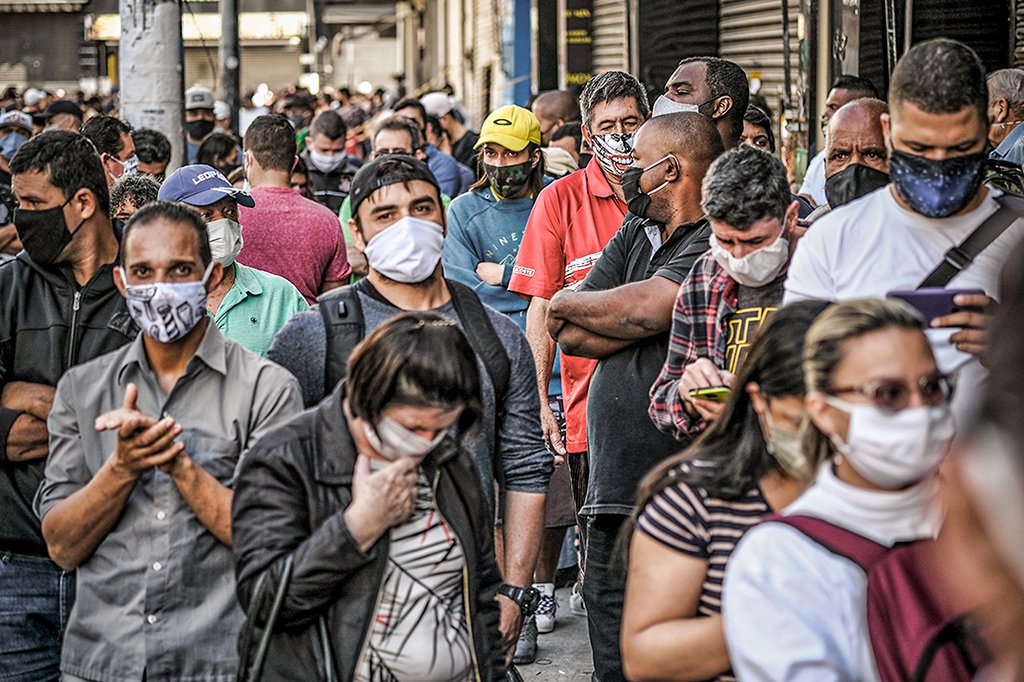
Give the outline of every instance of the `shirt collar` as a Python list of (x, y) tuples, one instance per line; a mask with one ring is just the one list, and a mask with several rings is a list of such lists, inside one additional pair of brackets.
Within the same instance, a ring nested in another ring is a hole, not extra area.
[(601, 198), (613, 198), (618, 199), (614, 192), (601, 167), (596, 158), (592, 158), (584, 170), (585, 176), (590, 193), (596, 197)]
[(235, 265), (235, 281), (232, 288), (237, 287), (247, 295), (255, 296), (263, 293), (262, 285), (251, 268), (249, 268), (236, 262)]
[[(225, 340), (217, 328), (212, 318), (207, 317), (206, 329), (194, 356), (189, 365), (197, 358), (211, 369), (223, 375), (227, 376), (226, 346)], [(143, 371), (152, 373), (145, 350), (144, 341), (145, 332), (140, 332), (130, 346), (123, 358), (117, 372), (118, 382), (123, 384), (123, 377), (128, 368), (134, 365)]]
[(1009, 153), (1018, 143), (1024, 135), (1024, 123), (1018, 123), (989, 156), (998, 159), (1006, 157)]

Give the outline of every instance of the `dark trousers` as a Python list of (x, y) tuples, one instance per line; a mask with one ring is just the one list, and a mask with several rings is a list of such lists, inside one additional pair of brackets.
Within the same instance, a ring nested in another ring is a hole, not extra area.
[(607, 514), (590, 517), (587, 529), (585, 578), (582, 589), (587, 611), (588, 625), (594, 665), (594, 679), (598, 682), (625, 682), (619, 644), (626, 577), (625, 559), (619, 553), (618, 538), (628, 516)]
[(47, 558), (0, 552), (0, 682), (46, 682), (58, 680), (62, 640), (75, 593), (74, 573), (65, 571)]

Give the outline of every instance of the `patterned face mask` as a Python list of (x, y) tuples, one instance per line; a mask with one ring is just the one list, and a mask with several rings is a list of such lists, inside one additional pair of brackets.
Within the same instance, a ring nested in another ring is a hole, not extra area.
[(530, 176), (534, 166), (531, 159), (518, 164), (498, 166), (485, 163), (484, 168), (493, 189), (502, 197), (514, 196), (521, 192), (530, 180)]
[(160, 343), (171, 343), (179, 340), (190, 332), (206, 314), (207, 291), (205, 286), (214, 264), (211, 260), (201, 280), (188, 282), (155, 282), (150, 284), (128, 285), (125, 271), (121, 267), (121, 276), (125, 284), (126, 306), (130, 315), (141, 330)]
[(631, 167), (634, 161), (632, 154), (634, 147), (635, 133), (610, 133), (602, 135), (594, 135), (591, 141), (594, 155), (602, 167), (613, 176), (620, 178), (627, 168)]
[(985, 162), (988, 157), (987, 150), (969, 155), (954, 157), (939, 161), (893, 149), (890, 159), (890, 176), (897, 190), (913, 211), (930, 218), (944, 218), (959, 212), (969, 203), (978, 191), (984, 179)]

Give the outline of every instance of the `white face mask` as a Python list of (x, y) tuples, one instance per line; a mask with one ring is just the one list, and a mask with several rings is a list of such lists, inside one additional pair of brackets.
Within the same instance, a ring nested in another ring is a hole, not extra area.
[(791, 431), (780, 428), (775, 422), (769, 409), (765, 411), (764, 418), (767, 423), (769, 433), (765, 433), (764, 425), (759, 424), (762, 428), (767, 450), (787, 474), (799, 480), (806, 481), (811, 480), (814, 476), (816, 470), (803, 450), (799, 431)]
[(364, 424), (364, 432), (371, 446), (377, 453), (390, 460), (396, 460), (406, 457), (423, 457), (436, 448), (447, 434), (449, 430), (442, 430), (432, 439), (427, 439), (408, 429), (389, 417), (383, 416), (376, 425), (376, 430), (368, 424)]
[(234, 263), (243, 246), (242, 227), (239, 223), (227, 218), (223, 218), (207, 223), (207, 228), (211, 253), (214, 260), (220, 263), (227, 268)]
[(314, 148), (310, 147), (310, 152), (309, 157), (312, 165), (322, 172), (327, 173), (331, 173), (343, 164), (347, 155), (343, 152), (328, 154), (319, 153)]
[(179, 340), (190, 332), (206, 314), (207, 292), (205, 286), (213, 267), (212, 261), (205, 271), (202, 280), (189, 282), (156, 282), (148, 284), (128, 285), (124, 269), (120, 268), (125, 287), (126, 306), (131, 317), (142, 331), (160, 343), (169, 343)]
[(652, 118), (667, 114), (689, 112), (695, 113), (699, 112), (699, 105), (690, 103), (680, 103), (673, 100), (664, 95), (660, 95), (656, 100), (652, 108)]
[(732, 279), (741, 285), (754, 288), (763, 286), (776, 279), (789, 260), (789, 241), (781, 235), (770, 244), (754, 251), (741, 258), (736, 258), (718, 243), (713, 234), (709, 241), (713, 257)]
[(599, 163), (607, 172), (616, 177), (621, 177), (627, 168), (631, 167), (634, 161), (633, 153), (635, 138), (635, 133), (608, 133), (600, 135), (594, 135), (591, 140), (591, 146), (595, 157)]
[(372, 237), (366, 245), (364, 253), (370, 267), (388, 278), (403, 283), (411, 284), (425, 281), (433, 274), (441, 258), (444, 237), (442, 227), (434, 222), (409, 216), (405, 216)]
[(837, 435), (831, 437), (836, 448), (859, 474), (872, 483), (886, 488), (899, 489), (920, 481), (935, 469), (948, 450), (955, 433), (955, 424), (948, 404), (910, 408), (893, 413), (869, 404), (855, 404), (829, 397), (828, 404), (851, 415), (846, 442)]

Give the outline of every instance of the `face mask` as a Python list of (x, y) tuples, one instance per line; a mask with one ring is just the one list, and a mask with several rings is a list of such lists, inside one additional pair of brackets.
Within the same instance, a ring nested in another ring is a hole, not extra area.
[(123, 172), (121, 177), (129, 177), (134, 175), (138, 172), (139, 164), (139, 158), (134, 154), (130, 157), (120, 162), (123, 168)]
[(502, 197), (508, 197), (517, 195), (525, 188), (529, 181), (534, 166), (532, 159), (518, 164), (499, 166), (484, 163), (484, 168), (493, 190)]
[(207, 222), (207, 228), (211, 252), (213, 260), (220, 263), (225, 267), (232, 265), (243, 246), (242, 227), (238, 222), (225, 218)]
[(130, 315), (141, 330), (160, 343), (172, 343), (182, 338), (192, 330), (206, 314), (207, 292), (205, 286), (214, 265), (211, 261), (200, 281), (186, 282), (157, 282), (149, 284), (128, 285), (124, 269), (120, 268), (125, 287), (126, 306)]
[(690, 103), (681, 103), (673, 100), (664, 95), (660, 95), (656, 100), (652, 109), (652, 117), (657, 117), (667, 114), (688, 112), (699, 113), (699, 105)]
[(302, 113), (293, 113), (288, 116), (289, 122), (297, 129), (304, 127), (305, 119)]
[(377, 424), (375, 429), (368, 425), (364, 425), (364, 432), (372, 448), (381, 455), (390, 460), (396, 460), (407, 457), (424, 457), (438, 446), (447, 434), (447, 430), (440, 431), (433, 439), (429, 440), (406, 428), (389, 417), (383, 416)]
[(311, 147), (309, 157), (313, 166), (324, 173), (331, 173), (344, 163), (346, 156), (344, 152), (329, 154), (321, 154)]
[(433, 222), (413, 217), (405, 216), (374, 236), (366, 245), (364, 254), (370, 267), (388, 278), (403, 283), (411, 284), (425, 281), (434, 273), (441, 258), (443, 242), (443, 230), (441, 226)]
[(592, 147), (595, 158), (608, 173), (618, 178), (633, 164), (632, 150), (635, 133), (629, 133), (621, 134), (615, 133), (592, 136)]
[(828, 404), (849, 414), (850, 418), (848, 436), (845, 442), (838, 436), (833, 436), (832, 440), (836, 448), (859, 474), (872, 483), (883, 487), (897, 489), (916, 483), (932, 472), (947, 451), (955, 433), (954, 422), (948, 405), (925, 406), (890, 412), (869, 404), (853, 404), (834, 398), (828, 398)]
[(937, 161), (893, 149), (890, 158), (890, 176), (898, 191), (913, 211), (930, 218), (945, 218), (962, 210), (976, 194), (984, 179), (984, 167), (988, 154), (984, 152)]
[(712, 234), (710, 244), (713, 257), (729, 276), (742, 286), (755, 288), (763, 286), (776, 279), (789, 260), (789, 241), (781, 235), (770, 244), (754, 251), (741, 258), (734, 257), (727, 250), (720, 246)]
[(215, 121), (200, 119), (185, 124), (186, 130), (189, 137), (197, 141), (201, 140), (211, 133), (215, 126)]
[(675, 159), (670, 153), (645, 168), (630, 167), (623, 173), (621, 182), (628, 210), (635, 215), (642, 218), (646, 218), (648, 209), (651, 203), (651, 196), (667, 186), (670, 183), (666, 180), (656, 187), (646, 192), (640, 187), (640, 180), (643, 174), (668, 159)]
[[(50, 266), (56, 263), (60, 254), (72, 241), (73, 235), (67, 226), (63, 210), (70, 201), (70, 199), (61, 205), (48, 209), (28, 211), (20, 208), (15, 210), (14, 221), (17, 232), (24, 248), (33, 262), (41, 266)], [(84, 218), (75, 229), (75, 232), (84, 222)]]
[(15, 154), (21, 146), (27, 142), (29, 138), (21, 133), (15, 132), (10, 132), (0, 137), (0, 155), (8, 160), (12, 159)]
[(852, 164), (825, 180), (825, 193), (829, 207), (834, 208), (849, 203), (888, 184), (890, 180), (889, 174), (861, 164)]
[(815, 471), (809, 459), (803, 451), (799, 432), (790, 431), (782, 429), (774, 422), (770, 410), (766, 410), (764, 418), (771, 433), (765, 434), (762, 425), (762, 433), (765, 439), (766, 448), (769, 453), (787, 474), (799, 480), (806, 481), (813, 479)]

